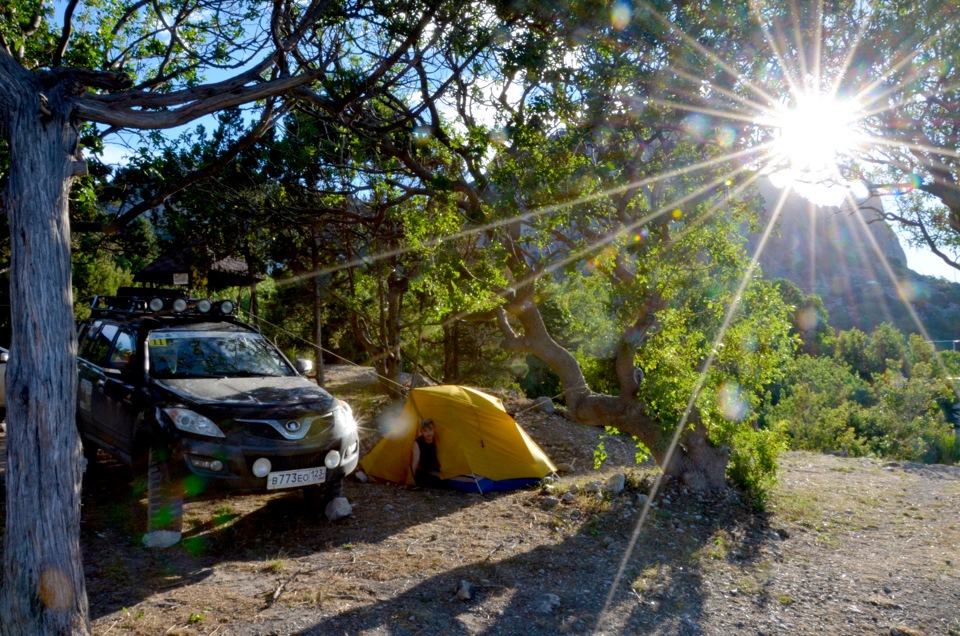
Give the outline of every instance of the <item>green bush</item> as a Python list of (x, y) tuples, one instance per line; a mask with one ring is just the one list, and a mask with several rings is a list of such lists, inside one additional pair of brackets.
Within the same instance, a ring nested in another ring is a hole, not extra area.
[(924, 460), (927, 463), (950, 464), (960, 463), (960, 437), (958, 437), (958, 433), (956, 429), (947, 431), (935, 431), (926, 435), (927, 448)]
[(780, 429), (768, 429), (754, 430), (748, 423), (740, 426), (738, 431), (734, 434), (730, 459), (727, 470), (727, 476), (735, 485), (741, 489), (754, 509), (758, 511), (764, 510), (769, 500), (772, 489), (778, 482), (778, 458), (786, 448), (786, 440)]

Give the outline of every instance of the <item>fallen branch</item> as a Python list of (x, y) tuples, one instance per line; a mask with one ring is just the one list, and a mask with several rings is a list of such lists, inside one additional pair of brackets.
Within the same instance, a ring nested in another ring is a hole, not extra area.
[(279, 598), (288, 584), (301, 573), (304, 567), (301, 566), (285, 580), (279, 582), (277, 587), (270, 599), (268, 599), (265, 606), (259, 611), (263, 611), (271, 607)]

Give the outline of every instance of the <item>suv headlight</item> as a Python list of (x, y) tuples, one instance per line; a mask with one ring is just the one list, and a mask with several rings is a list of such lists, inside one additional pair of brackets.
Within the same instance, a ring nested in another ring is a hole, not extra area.
[(341, 400), (337, 400), (339, 406), (334, 411), (334, 416), (336, 424), (351, 430), (355, 430), (357, 425), (353, 415), (352, 409), (347, 402)]
[(225, 437), (224, 433), (220, 430), (214, 422), (208, 418), (191, 410), (183, 408), (164, 408), (163, 411), (171, 420), (176, 427), (183, 431), (211, 437)]

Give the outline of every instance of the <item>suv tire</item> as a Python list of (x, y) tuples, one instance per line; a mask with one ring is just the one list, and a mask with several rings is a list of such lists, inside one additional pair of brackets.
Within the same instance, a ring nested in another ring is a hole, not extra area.
[(343, 480), (339, 479), (332, 482), (306, 488), (303, 491), (307, 505), (318, 514), (323, 515), (328, 504), (334, 499), (343, 495)]
[(169, 451), (165, 448), (152, 445), (149, 450), (147, 482), (147, 531), (143, 539), (144, 546), (154, 548), (166, 548), (178, 543), (181, 537), (183, 517), (183, 497), (172, 475)]

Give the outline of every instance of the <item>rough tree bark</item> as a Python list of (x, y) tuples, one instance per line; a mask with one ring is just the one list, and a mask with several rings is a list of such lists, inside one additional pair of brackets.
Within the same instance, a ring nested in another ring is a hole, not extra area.
[(2, 593), (0, 597), (0, 634), (50, 634), (89, 633), (88, 609), (79, 539), (81, 464), (81, 448), (75, 423), (76, 342), (72, 311), (68, 196), (71, 182), (84, 165), (77, 153), (78, 130), (71, 118), (71, 87), (62, 84), (44, 89), (37, 77), (23, 70), (8, 56), (0, 55), (0, 90), (2, 129), (10, 149), (10, 174), (3, 202), (10, 223), (11, 251), (12, 358), (7, 367), (7, 408), (6, 527)]
[[(314, 324), (314, 350), (316, 381), (319, 386), (325, 387), (325, 372), (323, 359), (322, 338), (322, 313), (324, 301), (324, 292), (320, 276), (314, 276), (313, 280), (314, 290), (313, 298), (314, 302), (313, 312)], [(320, 266), (318, 237), (314, 236), (312, 240), (312, 264), (314, 273), (319, 271)]]
[[(508, 350), (536, 355), (559, 376), (569, 415), (580, 423), (599, 427), (610, 426), (639, 438), (651, 451), (664, 473), (677, 478), (696, 491), (716, 491), (726, 487), (725, 473), (728, 460), (727, 452), (708, 443), (706, 429), (695, 410), (691, 415), (687, 429), (681, 434), (678, 445), (671, 451), (672, 431), (666, 430), (650, 416), (645, 406), (636, 397), (640, 381), (639, 372), (633, 366), (634, 345), (625, 344), (618, 355), (617, 372), (620, 388), (620, 396), (597, 394), (590, 390), (579, 364), (573, 355), (550, 336), (536, 305), (529, 296), (517, 296), (499, 311), (498, 324), (505, 338), (502, 346)], [(523, 333), (517, 333), (510, 324), (511, 317), (520, 323)]]

